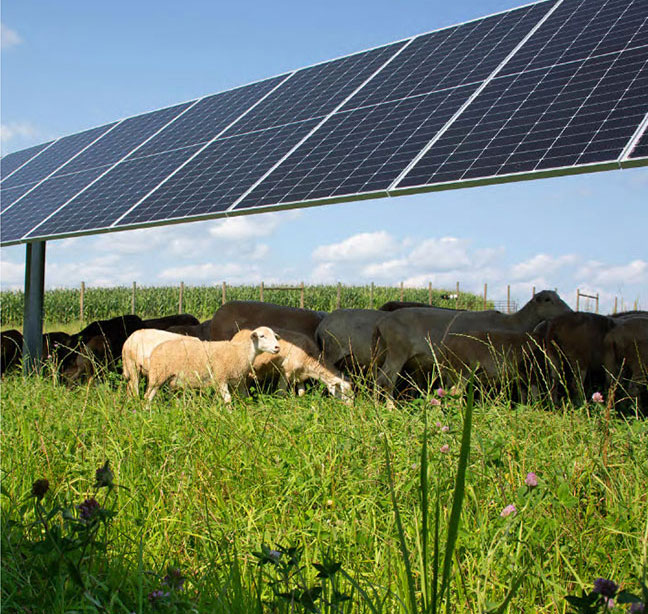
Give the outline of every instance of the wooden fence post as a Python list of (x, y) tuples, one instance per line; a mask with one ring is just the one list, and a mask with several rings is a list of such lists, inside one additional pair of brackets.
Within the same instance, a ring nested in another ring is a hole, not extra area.
[(404, 300), (404, 283), (402, 280), (400, 283), (400, 301), (403, 302)]
[(136, 303), (136, 284), (135, 280), (132, 284), (132, 288), (131, 307), (131, 313), (135, 315)]
[(226, 283), (224, 280), (222, 283), (222, 304), (223, 306), (226, 302)]
[(431, 307), (432, 303), (432, 282), (430, 281), (428, 285), (428, 303)]
[(373, 309), (374, 307), (374, 282), (371, 282), (370, 291), (370, 309)]
[(596, 314), (599, 314), (599, 294), (597, 291), (595, 302), (596, 300)]
[(483, 310), (486, 310), (487, 304), (487, 283), (484, 283), (483, 302)]
[(579, 306), (580, 292), (579, 288), (577, 288), (576, 305), (576, 311), (579, 311)]
[(184, 287), (184, 283), (185, 282), (181, 281), (179, 291), (178, 311), (179, 315), (183, 313), (183, 301)]
[(510, 289), (510, 284), (508, 284), (507, 287), (507, 314), (510, 314), (511, 312)]
[(264, 302), (264, 283), (262, 280), (260, 283), (260, 302)]
[(336, 305), (336, 309), (340, 309), (341, 307), (341, 284), (342, 283), (338, 282), (337, 287)]
[(81, 280), (80, 295), (80, 301), (79, 305), (80, 317), (80, 321), (83, 322), (85, 321), (84, 316), (84, 304), (85, 286), (85, 282)]
[(304, 309), (304, 283), (303, 280), (300, 284), (300, 308)]
[(618, 303), (618, 299), (615, 295), (614, 306), (614, 308), (613, 313), (616, 314), (617, 312)]
[(458, 309), (459, 309), (459, 297), (460, 285), (458, 280), (456, 283), (456, 297), (455, 302), (456, 300), (455, 308)]

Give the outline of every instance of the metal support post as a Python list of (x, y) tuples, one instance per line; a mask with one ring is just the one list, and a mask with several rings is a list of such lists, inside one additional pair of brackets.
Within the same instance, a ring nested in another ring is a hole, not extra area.
[(26, 249), (25, 291), (23, 336), (24, 340), (23, 347), (23, 367), (26, 375), (40, 370), (42, 353), (43, 313), (44, 291), (45, 255), (45, 241), (39, 241), (27, 244)]

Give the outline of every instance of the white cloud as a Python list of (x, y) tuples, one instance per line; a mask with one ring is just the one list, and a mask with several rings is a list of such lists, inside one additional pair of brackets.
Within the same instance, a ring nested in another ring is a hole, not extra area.
[(231, 283), (238, 283), (242, 280), (250, 280), (257, 279), (259, 275), (258, 270), (252, 267), (236, 263), (225, 263), (221, 264), (207, 263), (202, 264), (194, 264), (177, 267), (167, 268), (158, 274), (159, 279), (176, 283), (180, 281), (199, 282), (211, 284), (216, 284), (226, 280)]
[(577, 260), (576, 256), (570, 254), (557, 257), (542, 253), (536, 255), (529, 259), (514, 265), (511, 269), (511, 278), (514, 280), (528, 280), (537, 277), (554, 274), (561, 269), (575, 264)]
[(38, 136), (39, 132), (37, 128), (34, 125), (27, 121), (20, 122), (12, 122), (0, 124), (0, 138), (5, 144), (17, 138), (34, 138)]
[(385, 231), (380, 231), (372, 233), (362, 233), (354, 235), (341, 242), (333, 244), (319, 246), (313, 252), (312, 256), (315, 260), (322, 261), (363, 261), (384, 255), (394, 250), (396, 246), (394, 239)]
[(595, 285), (606, 285), (620, 288), (627, 284), (641, 284), (648, 283), (648, 262), (638, 259), (623, 265), (607, 265), (603, 263), (595, 261), (591, 261), (582, 266), (576, 275), (585, 278)]
[(415, 265), (431, 269), (435, 271), (445, 271), (467, 269), (473, 265), (473, 260), (469, 254), (469, 241), (452, 237), (441, 237), (428, 239), (419, 244), (411, 253), (409, 257), (410, 262)]
[(267, 236), (273, 233), (282, 222), (300, 217), (301, 212), (297, 211), (293, 212), (267, 213), (257, 215), (232, 217), (215, 222), (209, 229), (209, 234), (215, 238), (227, 241), (237, 241), (259, 237)]
[(16, 263), (2, 259), (0, 262), (0, 278), (3, 289), (23, 287), (24, 282), (25, 272), (24, 263)]
[(362, 269), (362, 273), (365, 277), (370, 278), (376, 277), (379, 280), (393, 280), (401, 277), (407, 274), (408, 267), (408, 263), (407, 259), (402, 258), (400, 259), (394, 259), (378, 263), (368, 265)]
[(0, 26), (0, 30), (1, 48), (6, 49), (19, 44), (22, 42), (22, 38), (21, 38), (16, 31), (9, 28), (3, 23)]

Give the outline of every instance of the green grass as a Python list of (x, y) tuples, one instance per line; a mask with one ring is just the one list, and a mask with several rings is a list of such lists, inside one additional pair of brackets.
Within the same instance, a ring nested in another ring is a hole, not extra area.
[[(307, 611), (273, 595), (271, 588), (279, 567), (257, 565), (261, 545), (303, 548), (299, 575), (278, 577), (287, 588), (322, 584), (312, 563), (340, 562), (342, 570), (336, 574), (339, 591), (353, 598), (326, 612), (412, 612), (424, 604), (421, 590), (429, 590), (434, 543), (446, 544), (462, 434), (465, 398), (444, 398), (439, 408), (423, 398), (390, 411), (361, 395), (352, 408), (313, 392), (300, 400), (265, 396), (224, 407), (215, 395), (194, 393), (160, 394), (150, 408), (126, 397), (123, 384), (116, 376), (108, 382), (68, 389), (47, 376), (26, 378), (13, 373), (2, 380), (2, 603), (7, 612), (130, 611), (267, 612)], [(497, 398), (475, 405), (461, 514), (447, 592), (451, 612), (552, 612), (568, 612), (565, 596), (591, 590), (593, 579), (606, 576), (636, 593), (645, 568), (648, 534), (648, 422), (613, 419), (608, 425), (602, 409), (593, 406), (550, 411), (537, 407), (511, 407), (505, 398)], [(94, 493), (94, 473), (109, 458), (117, 486), (104, 503), (116, 512), (108, 531), (96, 533), (107, 550), (94, 549), (84, 568), (85, 585), (82, 590), (64, 570), (33, 564), (32, 543), (45, 538), (29, 492), (35, 479), (48, 478), (51, 487), (42, 502), (44, 509), (77, 505)], [(187, 578), (185, 591), (155, 605), (146, 598), (160, 583), (169, 565), (179, 568)], [(426, 521), (422, 521), (421, 464), (427, 475)], [(531, 492), (523, 483), (529, 470), (538, 474), (541, 484)], [(397, 517), (402, 524), (402, 538), (410, 557), (411, 577), (403, 560)], [(499, 513), (511, 503), (518, 513), (503, 519)], [(438, 496), (440, 520), (436, 537), (434, 519)], [(426, 456), (421, 456), (427, 419)], [(411, 582), (417, 605), (411, 606)], [(445, 434), (436, 422), (451, 427)], [(399, 511), (395, 516), (390, 490)]]

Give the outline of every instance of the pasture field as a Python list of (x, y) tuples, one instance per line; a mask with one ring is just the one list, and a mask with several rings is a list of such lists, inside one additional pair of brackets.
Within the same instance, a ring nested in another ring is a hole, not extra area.
[[(207, 613), (316, 612), (409, 613), (426, 611), (422, 603), (430, 603), (431, 570), (441, 569), (460, 463), (465, 418), (472, 418), (460, 523), (450, 567), (446, 612), (560, 613), (572, 611), (565, 597), (591, 591), (596, 578), (608, 578), (637, 596), (646, 582), (648, 535), (648, 421), (607, 415), (603, 404), (555, 408), (512, 405), (503, 395), (469, 404), (463, 392), (441, 398), (433, 394), (389, 410), (362, 392), (352, 407), (327, 398), (316, 389), (301, 399), (260, 395), (225, 408), (215, 394), (193, 392), (161, 393), (148, 409), (142, 401), (127, 398), (119, 376), (71, 389), (59, 384), (47, 372), (40, 378), (9, 374), (2, 380), (2, 612), (203, 612)], [(108, 459), (115, 486), (100, 486), (111, 481), (105, 473), (94, 474)], [(46, 478), (50, 489), (42, 496), (43, 482), (32, 491), (34, 481)], [(530, 471), (537, 475), (537, 487), (524, 483)], [(613, 611), (628, 612), (619, 597)], [(440, 544), (438, 561), (432, 554), (434, 542)], [(440, 521), (435, 539), (436, 502)]]

